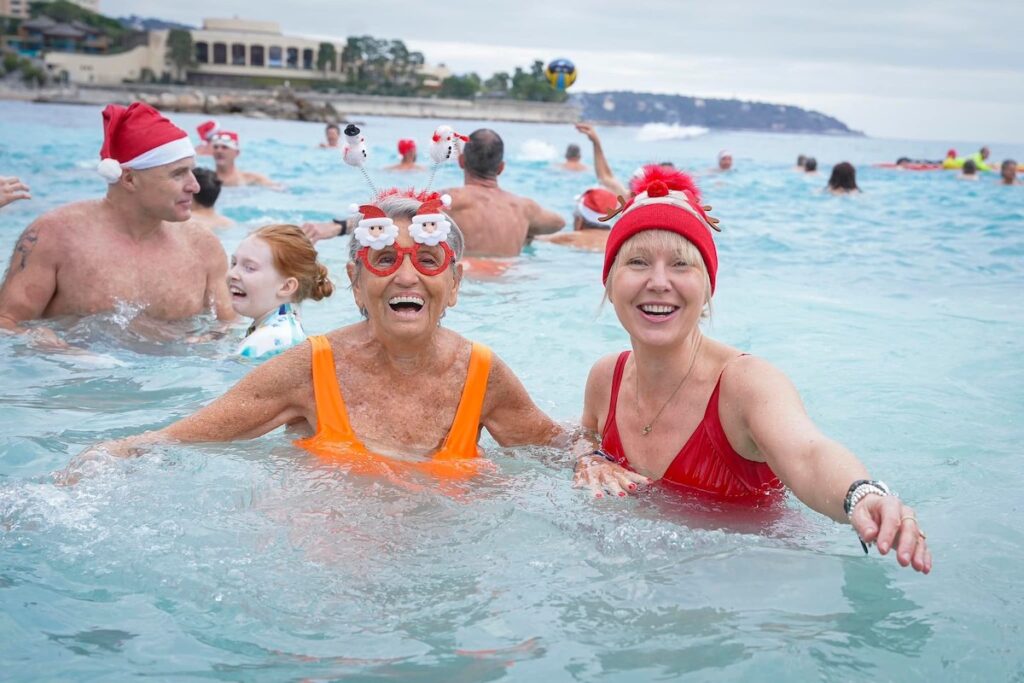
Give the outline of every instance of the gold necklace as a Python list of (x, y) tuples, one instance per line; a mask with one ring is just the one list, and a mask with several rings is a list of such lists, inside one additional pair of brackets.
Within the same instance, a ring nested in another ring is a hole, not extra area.
[[(646, 436), (653, 430), (653, 426), (667, 406), (686, 382), (691, 374), (701, 345), (704, 337), (701, 335), (695, 347), (686, 373), (672, 393), (655, 415), (648, 423), (644, 425), (641, 431), (641, 436)], [(635, 405), (638, 418), (642, 418), (640, 413), (639, 396), (639, 372), (635, 373), (635, 387), (636, 391), (635, 400)]]

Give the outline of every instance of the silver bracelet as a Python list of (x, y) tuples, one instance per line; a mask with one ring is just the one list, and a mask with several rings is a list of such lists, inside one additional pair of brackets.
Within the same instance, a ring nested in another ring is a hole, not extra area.
[(870, 494), (874, 494), (885, 497), (892, 494), (889, 487), (881, 481), (863, 482), (855, 488), (851, 493), (849, 498), (850, 502), (848, 510), (848, 518), (852, 519), (853, 513), (858, 503), (866, 496)]

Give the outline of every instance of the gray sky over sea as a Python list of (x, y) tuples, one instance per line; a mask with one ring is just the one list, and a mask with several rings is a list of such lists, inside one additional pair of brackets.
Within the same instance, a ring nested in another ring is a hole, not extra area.
[(872, 136), (955, 141), (1024, 142), (1024, 4), (1018, 0), (850, 0), (844, 3), (789, 0), (719, 0), (712, 2), (653, 0), (638, 5), (604, 0), (562, 0), (558, 2), (512, 2), (496, 5), (467, 0), (439, 3), (380, 0), (358, 3), (345, 0), (290, 0), (286, 3), (237, 0), (177, 0), (173, 4), (155, 0), (101, 0), (103, 14), (152, 16), (199, 26), (205, 17), (233, 17), (279, 22), (286, 34), (341, 37), (365, 34), (404, 41), (411, 49), (422, 50), (430, 63), (444, 62), (457, 73), (475, 71), (484, 77), (541, 59), (567, 57), (576, 63), (579, 75), (573, 91), (630, 90), (746, 99), (799, 105), (831, 115)]

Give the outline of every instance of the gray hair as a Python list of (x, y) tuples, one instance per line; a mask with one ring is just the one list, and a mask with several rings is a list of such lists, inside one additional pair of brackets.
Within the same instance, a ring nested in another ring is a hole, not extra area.
[[(393, 220), (401, 219), (411, 221), (421, 206), (422, 202), (416, 198), (394, 195), (386, 197), (375, 203), (387, 216)], [(452, 263), (453, 265), (462, 258), (464, 250), (464, 238), (461, 230), (451, 216), (445, 213), (446, 218), (451, 224), (451, 229), (446, 240), (454, 255)], [(360, 264), (356, 256), (361, 246), (357, 240), (352, 238), (349, 243), (349, 260), (360, 268)]]

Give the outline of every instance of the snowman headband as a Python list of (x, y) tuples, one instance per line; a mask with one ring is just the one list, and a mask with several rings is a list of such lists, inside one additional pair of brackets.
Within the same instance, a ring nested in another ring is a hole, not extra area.
[(436, 246), (448, 239), (452, 225), (444, 211), (452, 205), (450, 196), (431, 193), (429, 189), (438, 167), (462, 151), (468, 137), (455, 133), (450, 126), (440, 125), (433, 134), (429, 152), (434, 163), (427, 188), (419, 193), (412, 189), (403, 191), (393, 188), (378, 192), (364, 166), (368, 156), (365, 136), (355, 124), (348, 124), (344, 130), (346, 142), (341, 154), (345, 163), (359, 169), (374, 195), (374, 200), (367, 204), (350, 206), (351, 212), (360, 214), (360, 219), (353, 235), (361, 246), (378, 250), (394, 244), (399, 230), (392, 220), (377, 204), (383, 199), (393, 196), (401, 196), (420, 201), (420, 206), (413, 218), (409, 229), (413, 240), (418, 244)]

